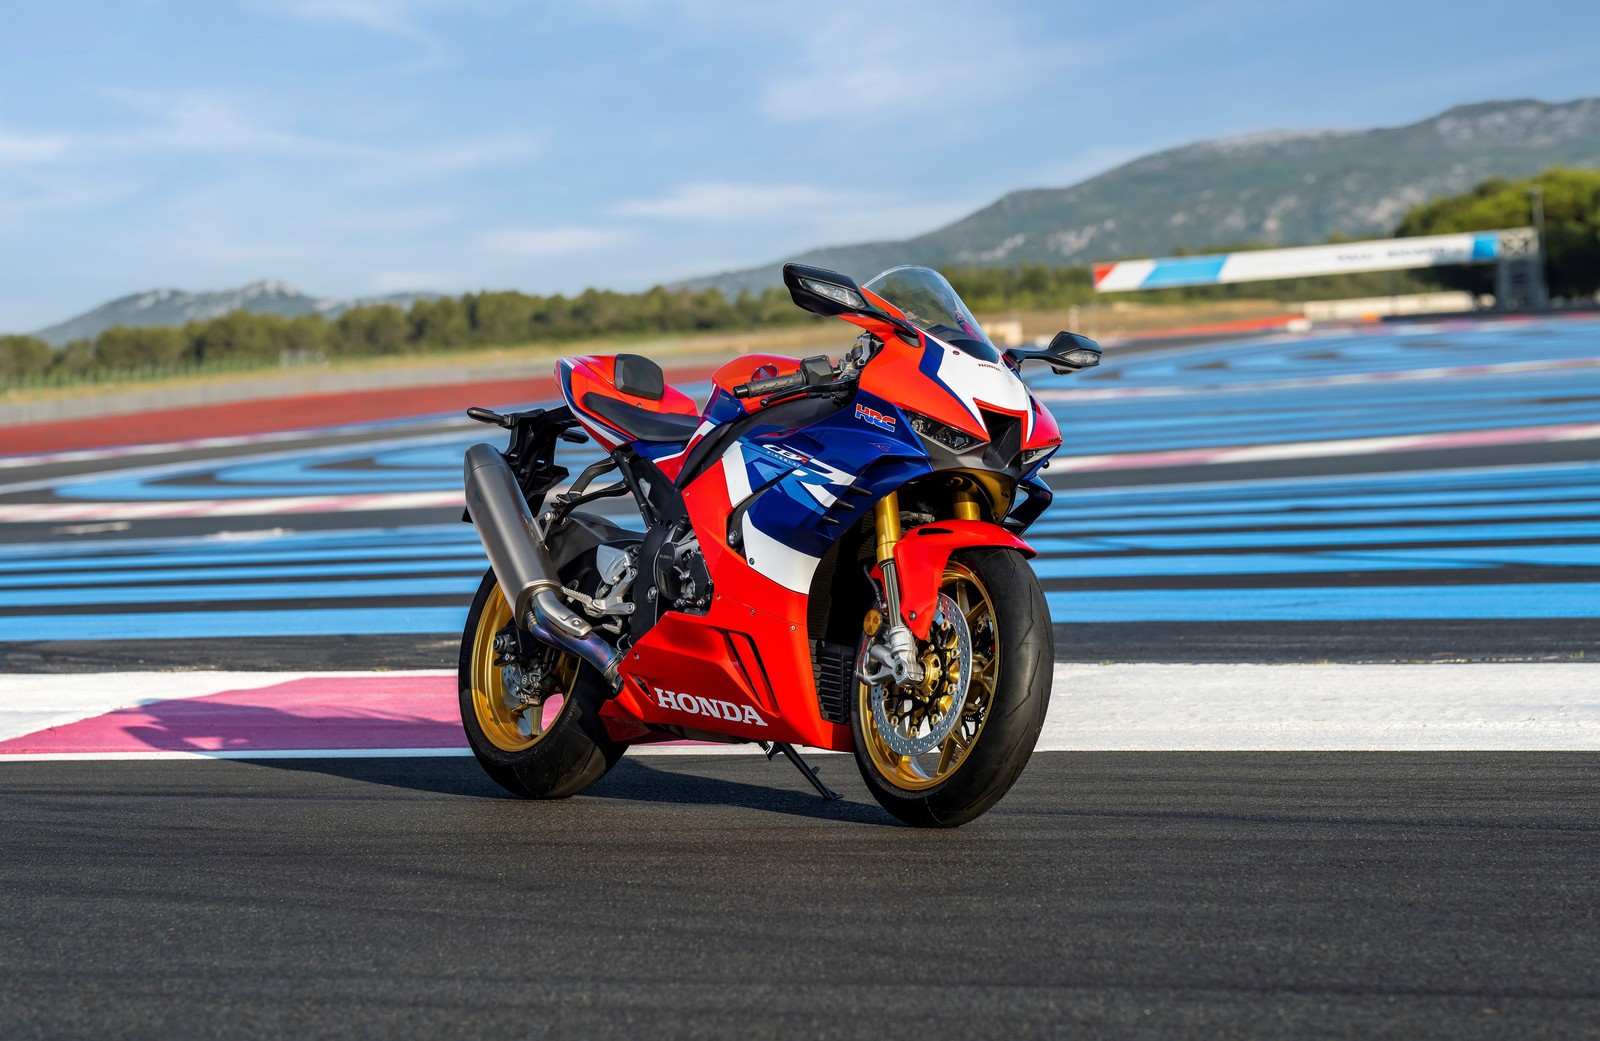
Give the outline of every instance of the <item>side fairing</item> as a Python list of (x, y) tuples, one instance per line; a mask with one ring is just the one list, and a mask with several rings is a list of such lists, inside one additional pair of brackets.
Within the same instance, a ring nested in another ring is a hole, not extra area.
[(729, 541), (752, 567), (791, 591), (807, 593), (816, 566), (840, 533), (859, 520), (883, 495), (931, 469), (928, 456), (914, 433), (906, 428), (894, 406), (869, 394), (859, 392), (853, 405), (798, 432), (787, 431), (737, 440), (723, 453), (721, 466), (733, 512), (729, 520)]

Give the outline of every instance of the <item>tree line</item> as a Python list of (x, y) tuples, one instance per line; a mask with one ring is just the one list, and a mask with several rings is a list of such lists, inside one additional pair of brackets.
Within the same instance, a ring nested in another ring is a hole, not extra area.
[[(786, 291), (776, 288), (729, 298), (716, 289), (694, 291), (659, 287), (638, 294), (591, 289), (572, 297), (489, 291), (415, 302), (407, 311), (390, 305), (358, 306), (329, 321), (318, 315), (291, 317), (240, 311), (178, 327), (115, 327), (56, 349), (31, 336), (0, 336), (0, 386), (48, 374), (76, 375), (182, 365), (273, 363), (284, 357), (358, 358), (497, 346), (555, 344), (588, 338), (760, 329), (815, 320), (792, 304)], [(1414, 236), (1527, 225), (1531, 190), (1541, 191), (1546, 221), (1546, 261), (1551, 290), (1558, 297), (1592, 296), (1600, 287), (1600, 171), (1557, 167), (1522, 180), (1489, 179), (1463, 194), (1414, 206), (1399, 222), (1397, 235)], [(1417, 271), (1363, 273), (1268, 282), (1141, 291), (1136, 299), (1153, 303), (1239, 298), (1328, 299), (1420, 291), (1445, 286), (1486, 293), (1492, 287), (1492, 267), (1479, 266)], [(1059, 309), (1096, 299), (1089, 266), (1025, 264), (1013, 267), (952, 267), (944, 271), (973, 310)], [(1211, 252), (1272, 247), (1264, 242), (1215, 247)]]
[(415, 301), (407, 311), (389, 304), (355, 307), (330, 320), (320, 315), (284, 316), (239, 310), (208, 320), (194, 320), (182, 326), (112, 327), (94, 337), (73, 341), (56, 350), (34, 336), (0, 336), (0, 384), (55, 373), (66, 375), (188, 365), (275, 363), (285, 357), (366, 358), (487, 347), (567, 342), (600, 337), (748, 330), (805, 322), (814, 318), (794, 307), (786, 290), (770, 288), (758, 294), (743, 292), (731, 299), (716, 289), (693, 291), (657, 287), (638, 294), (591, 289), (572, 297), (531, 295), (513, 291), (494, 291)]

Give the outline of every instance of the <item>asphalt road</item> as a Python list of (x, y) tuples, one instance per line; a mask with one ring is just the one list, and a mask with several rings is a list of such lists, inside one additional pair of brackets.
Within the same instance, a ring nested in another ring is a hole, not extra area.
[(586, 796), (550, 805), (501, 798), (469, 759), (10, 764), (0, 776), (0, 1000), (6, 1037), (905, 1037), (1594, 1037), (1600, 1026), (1600, 795), (1593, 756), (1553, 754), (1043, 754), (997, 810), (955, 833), (905, 830), (871, 804), (847, 759), (828, 759), (823, 772), (848, 799), (824, 806), (784, 766), (746, 757), (629, 759)]

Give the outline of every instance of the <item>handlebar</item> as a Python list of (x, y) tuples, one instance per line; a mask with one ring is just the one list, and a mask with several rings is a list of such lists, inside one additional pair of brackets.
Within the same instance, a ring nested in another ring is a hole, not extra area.
[(763, 397), (782, 394), (798, 388), (829, 383), (838, 377), (840, 371), (824, 354), (802, 360), (797, 371), (788, 374), (755, 380), (733, 387), (734, 396), (742, 399), (759, 396)]
[(773, 394), (804, 386), (808, 383), (805, 372), (797, 371), (789, 374), (751, 381), (734, 387), (733, 392), (736, 397), (742, 399)]

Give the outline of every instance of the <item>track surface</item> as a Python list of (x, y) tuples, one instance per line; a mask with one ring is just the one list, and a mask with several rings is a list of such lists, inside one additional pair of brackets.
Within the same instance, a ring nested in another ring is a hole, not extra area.
[(1591, 1037), (1600, 1017), (1600, 794), (1591, 757), (1550, 754), (1044, 754), (996, 812), (953, 834), (899, 829), (869, 801), (846, 759), (828, 759), (824, 772), (849, 800), (829, 807), (794, 786), (795, 774), (757, 758), (627, 760), (590, 795), (551, 805), (500, 799), (469, 760), (13, 764), (1, 774), (0, 824), (10, 847), (0, 866), (0, 994), (8, 1038), (79, 1036), (905, 1037), (1105, 1036), (1450, 1038)]

